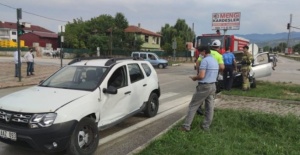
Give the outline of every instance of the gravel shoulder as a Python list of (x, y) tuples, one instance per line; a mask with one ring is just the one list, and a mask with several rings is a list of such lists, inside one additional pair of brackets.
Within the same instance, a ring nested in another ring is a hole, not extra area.
[(263, 112), (268, 113), (272, 113), (280, 115), (284, 115), (293, 114), (297, 116), (300, 116), (300, 102), (298, 101), (281, 100), (262, 98), (251, 97), (237, 96), (226, 95), (219, 94), (217, 97), (216, 108), (223, 109), (229, 109), (246, 110)]

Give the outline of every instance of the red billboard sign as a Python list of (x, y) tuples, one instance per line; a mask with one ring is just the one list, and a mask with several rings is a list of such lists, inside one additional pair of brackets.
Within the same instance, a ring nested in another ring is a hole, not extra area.
[(239, 30), (240, 26), (241, 13), (239, 12), (226, 12), (224, 13), (213, 13), (212, 16), (212, 29), (215, 30)]

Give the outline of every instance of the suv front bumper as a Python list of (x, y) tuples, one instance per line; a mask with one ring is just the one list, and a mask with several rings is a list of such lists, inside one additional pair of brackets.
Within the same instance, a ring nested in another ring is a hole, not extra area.
[(54, 124), (51, 127), (33, 129), (27, 128), (23, 128), (15, 126), (10, 126), (7, 124), (0, 123), (0, 129), (12, 132), (15, 132), (17, 135), (17, 140), (15, 141), (1, 137), (0, 136), (0, 141), (4, 142), (5, 143), (16, 145), (28, 146), (36, 150), (37, 150), (50, 153), (52, 152), (56, 152), (65, 150), (70, 139), (70, 137), (79, 121), (75, 121), (64, 122), (66, 123)]

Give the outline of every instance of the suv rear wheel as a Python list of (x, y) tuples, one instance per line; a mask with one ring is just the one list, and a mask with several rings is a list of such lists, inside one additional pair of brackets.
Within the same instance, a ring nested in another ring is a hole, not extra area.
[(94, 119), (86, 117), (81, 120), (76, 127), (71, 137), (70, 143), (67, 149), (67, 153), (69, 154), (76, 155), (89, 155), (95, 152), (98, 146), (99, 139), (99, 135), (96, 123), (95, 123)]
[(152, 117), (156, 115), (158, 111), (159, 106), (159, 102), (158, 97), (156, 93), (151, 93), (148, 100), (146, 107), (144, 111), (145, 116), (150, 117)]

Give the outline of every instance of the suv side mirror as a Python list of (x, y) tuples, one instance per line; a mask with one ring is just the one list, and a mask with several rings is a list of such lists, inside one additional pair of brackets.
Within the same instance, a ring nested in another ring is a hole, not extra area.
[(112, 94), (117, 94), (117, 88), (113, 86), (109, 86), (108, 88), (103, 88), (103, 93)]

